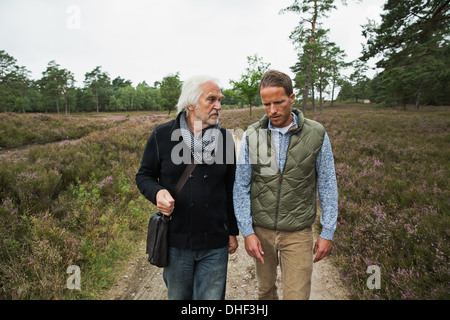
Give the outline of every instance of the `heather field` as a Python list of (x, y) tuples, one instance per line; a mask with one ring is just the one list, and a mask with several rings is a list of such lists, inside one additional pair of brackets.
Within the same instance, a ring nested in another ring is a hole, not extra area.
[[(166, 115), (138, 114), (128, 115), (88, 115), (67, 116), (1, 114), (0, 178), (0, 299), (99, 299), (116, 281), (128, 258), (137, 250), (137, 246), (145, 237), (147, 220), (154, 209), (140, 194), (135, 185), (134, 178), (147, 139), (155, 124), (169, 120)], [(448, 180), (450, 173), (450, 107), (426, 107), (419, 111), (376, 108), (362, 105), (348, 105), (306, 115), (324, 124), (331, 140), (335, 159), (339, 193), (339, 219), (334, 241), (333, 259), (354, 299), (450, 299), (449, 260), (450, 194)], [(263, 115), (263, 108), (254, 108), (252, 118), (246, 110), (223, 110), (221, 125), (229, 129), (244, 129)], [(82, 290), (67, 290), (67, 268), (71, 265), (78, 265), (82, 272)], [(380, 267), (381, 289), (368, 290), (367, 284), (369, 266)]]
[[(363, 299), (450, 299), (449, 253), (450, 219), (450, 192), (449, 188), (450, 166), (450, 108), (434, 108), (417, 111), (376, 110), (366, 108), (337, 110), (315, 114), (314, 118), (325, 125), (332, 141), (339, 192), (339, 215), (334, 253), (337, 265), (341, 268), (354, 298)], [(381, 274), (381, 290), (368, 290), (366, 282), (369, 275), (366, 271), (370, 265), (379, 266)]]
[[(60, 134), (63, 140), (42, 145), (35, 145), (16, 151), (2, 150), (0, 154), (0, 196), (1, 200), (0, 215), (0, 299), (99, 299), (103, 291), (115, 283), (117, 274), (144, 234), (149, 215), (152, 210), (148, 202), (140, 195), (135, 186), (134, 178), (146, 140), (155, 124), (162, 121), (160, 115), (118, 116), (106, 116), (99, 118), (95, 115), (86, 116), (64, 117), (50, 116), (52, 122), (66, 122), (70, 126), (102, 128), (75, 140), (69, 140)], [(82, 291), (68, 290), (65, 282), (69, 276), (66, 272), (69, 265), (78, 265), (82, 271)], [(22, 121), (34, 132), (29, 134), (46, 136), (36, 131), (48, 129), (46, 125), (38, 126), (33, 124), (40, 115), (21, 115)], [(19, 115), (10, 115), (3, 118), (2, 126), (14, 126)], [(54, 128), (55, 133), (65, 130), (63, 126)]]
[(2, 113), (0, 116), (0, 151), (36, 144), (44, 144), (46, 143), (77, 139), (87, 135), (93, 132), (109, 128), (120, 122), (125, 121), (125, 116), (117, 117), (111, 116), (106, 118), (94, 115), (89, 117), (83, 116), (62, 117), (54, 114), (31, 114), (25, 116), (21, 114), (11, 113)]

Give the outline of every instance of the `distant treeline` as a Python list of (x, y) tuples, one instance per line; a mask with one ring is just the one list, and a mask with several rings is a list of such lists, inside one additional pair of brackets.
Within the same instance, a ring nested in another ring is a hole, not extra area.
[[(151, 85), (143, 81), (136, 86), (129, 80), (118, 77), (111, 79), (108, 73), (98, 66), (91, 71), (86, 73), (82, 86), (76, 86), (73, 72), (63, 68), (53, 60), (49, 62), (46, 70), (42, 73), (42, 77), (37, 80), (30, 79), (30, 72), (25, 67), (16, 65), (16, 59), (3, 50), (0, 50), (0, 112), (43, 112), (62, 113), (104, 111), (112, 112), (116, 111), (167, 110), (173, 110), (180, 93), (182, 83), (178, 73), (169, 75)], [(242, 105), (242, 100), (229, 96), (223, 103)]]

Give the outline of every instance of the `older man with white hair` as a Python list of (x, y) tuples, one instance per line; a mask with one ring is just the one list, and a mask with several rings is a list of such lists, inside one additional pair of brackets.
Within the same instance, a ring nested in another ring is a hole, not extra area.
[[(225, 292), (228, 258), (228, 254), (234, 253), (238, 246), (236, 237), (239, 233), (233, 207), (233, 187), (236, 167), (235, 160), (233, 136), (219, 125), (219, 120), (223, 96), (216, 79), (206, 76), (197, 76), (189, 79), (184, 83), (177, 107), (178, 115), (176, 119), (157, 126), (152, 132), (145, 148), (140, 168), (136, 175), (136, 183), (142, 194), (155, 205), (162, 214), (172, 217), (169, 230), (169, 258), (168, 266), (164, 268), (163, 277), (168, 289), (168, 299), (173, 300), (219, 300), (225, 298)], [(175, 200), (172, 195), (177, 181), (190, 161), (194, 161), (197, 165)]]

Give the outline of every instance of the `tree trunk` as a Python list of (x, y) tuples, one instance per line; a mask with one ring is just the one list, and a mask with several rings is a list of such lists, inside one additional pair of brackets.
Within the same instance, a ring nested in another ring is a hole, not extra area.
[[(307, 70), (305, 81), (305, 85), (303, 93), (302, 110), (304, 114), (306, 110), (306, 104), (307, 102), (309, 89), (312, 70), (313, 56), (313, 51), (310, 47), (309, 52), (309, 61), (310, 63)], [(314, 14), (311, 23), (312, 28), (311, 29), (310, 44), (313, 45), (315, 41), (315, 28), (318, 15), (318, 6), (317, 1), (318, 0), (314, 1)], [(314, 99), (313, 102), (314, 104)]]
[(423, 78), (420, 82), (418, 90), (416, 96), (415, 105), (415, 109), (418, 110), (419, 110), (420, 105), (420, 101), (422, 93), (423, 83)]
[(319, 110), (322, 111), (323, 111), (323, 107), (322, 94), (322, 81), (319, 81)]
[(99, 107), (98, 96), (98, 92), (96, 89), (95, 96), (96, 103), (97, 113), (99, 112)]
[(332, 92), (331, 101), (330, 107), (333, 107), (334, 103), (334, 99), (335, 83), (336, 82), (333, 78)]
[(67, 95), (64, 96), (65, 100), (65, 115), (68, 115), (68, 106), (67, 99)]
[[(306, 111), (306, 106), (307, 102), (309, 89), (310, 83), (311, 71), (311, 67), (309, 67), (307, 71), (305, 82), (305, 85), (303, 93), (302, 104), (302, 111), (304, 115)], [(312, 52), (310, 55), (311, 61), (312, 59)]]
[(312, 97), (312, 111), (315, 112), (315, 96), (314, 83), (311, 87)]

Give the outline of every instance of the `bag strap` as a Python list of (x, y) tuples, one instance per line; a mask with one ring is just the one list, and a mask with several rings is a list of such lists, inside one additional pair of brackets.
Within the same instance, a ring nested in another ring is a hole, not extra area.
[(196, 163), (189, 163), (185, 169), (182, 175), (176, 185), (172, 196), (175, 200), (176, 198), (186, 182), (188, 178), (195, 168), (196, 167)]

